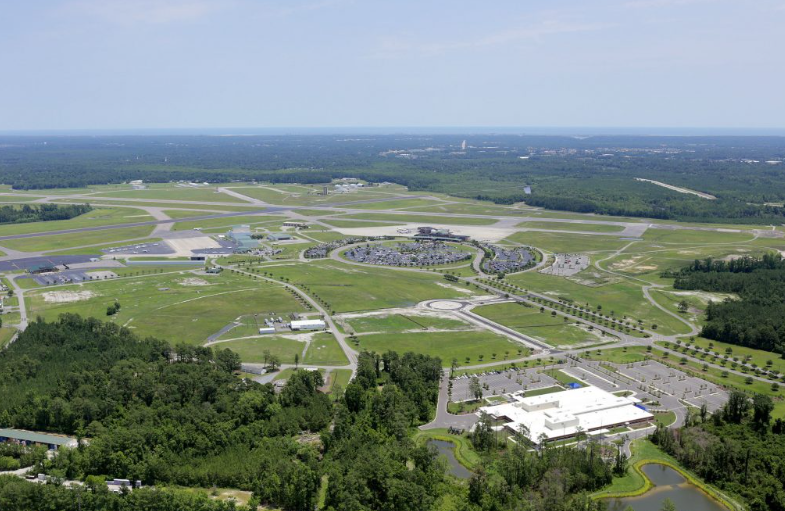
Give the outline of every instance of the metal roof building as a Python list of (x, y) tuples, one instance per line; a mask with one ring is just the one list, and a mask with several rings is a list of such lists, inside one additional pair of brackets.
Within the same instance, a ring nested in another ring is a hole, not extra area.
[(234, 248), (235, 252), (247, 252), (258, 247), (258, 240), (252, 238), (252, 234), (248, 225), (234, 226), (232, 230), (227, 233), (227, 237), (238, 245)]
[(327, 328), (325, 322), (321, 320), (292, 320), (289, 327), (293, 330), (315, 330)]
[(76, 447), (78, 443), (75, 438), (47, 433), (42, 433), (16, 429), (0, 429), (0, 442), (4, 442), (15, 443), (25, 445), (45, 445), (49, 450), (56, 450), (59, 446)]

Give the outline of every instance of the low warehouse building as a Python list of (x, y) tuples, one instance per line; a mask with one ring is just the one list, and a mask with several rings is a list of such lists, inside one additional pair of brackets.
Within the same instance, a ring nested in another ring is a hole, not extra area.
[(50, 450), (55, 450), (61, 446), (73, 447), (77, 447), (78, 443), (75, 438), (47, 433), (42, 433), (24, 430), (14, 429), (0, 429), (0, 442), (7, 443), (11, 443), (29, 446), (40, 445), (46, 446)]
[(267, 236), (268, 241), (286, 241), (291, 240), (293, 239), (291, 235), (284, 233), (272, 233)]
[(549, 441), (558, 440), (575, 436), (580, 432), (595, 434), (606, 432), (612, 428), (653, 420), (653, 415), (638, 405), (638, 400), (626, 397), (620, 397), (593, 386), (588, 386), (582, 388), (529, 397), (512, 396), (515, 402), (481, 408), (480, 410), (499, 420), (504, 421), (504, 427), (513, 432), (519, 432), (522, 425), (528, 433), (527, 437), (534, 443), (539, 443), (543, 438)]
[(291, 330), (318, 330), (326, 328), (326, 323), (321, 320), (293, 320), (290, 324)]
[(276, 331), (274, 327), (263, 327), (259, 328), (259, 333), (260, 335), (269, 334), (274, 334)]

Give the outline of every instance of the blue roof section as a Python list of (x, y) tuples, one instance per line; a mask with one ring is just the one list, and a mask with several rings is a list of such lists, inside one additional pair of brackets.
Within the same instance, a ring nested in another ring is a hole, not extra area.
[(577, 389), (582, 387), (579, 383), (575, 382), (572, 382), (567, 384), (567, 387), (571, 389)]

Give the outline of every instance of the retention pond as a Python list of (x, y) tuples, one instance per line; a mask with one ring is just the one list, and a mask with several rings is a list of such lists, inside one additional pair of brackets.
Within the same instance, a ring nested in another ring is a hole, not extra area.
[(428, 444), (436, 447), (439, 453), (439, 455), (447, 459), (449, 472), (456, 477), (464, 479), (471, 477), (472, 473), (457, 460), (454, 453), (455, 445), (451, 442), (440, 440), (429, 440)]
[(656, 486), (641, 496), (615, 499), (609, 499), (608, 511), (621, 511), (630, 506), (636, 511), (660, 511), (664, 500), (669, 499), (674, 503), (677, 510), (701, 511), (728, 511), (725, 507), (707, 495), (698, 488), (689, 482), (677, 471), (667, 466), (658, 464), (647, 464), (642, 467), (642, 471)]

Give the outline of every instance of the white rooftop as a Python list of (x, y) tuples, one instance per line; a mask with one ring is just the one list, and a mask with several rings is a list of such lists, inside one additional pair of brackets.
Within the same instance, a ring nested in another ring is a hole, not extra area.
[(529, 439), (535, 442), (544, 434), (546, 438), (551, 439), (574, 435), (579, 431), (588, 432), (653, 418), (649, 412), (635, 406), (638, 400), (626, 397), (620, 397), (593, 386), (587, 386), (577, 389), (569, 390), (525, 398), (513, 394), (515, 402), (492, 406), (483, 407), (479, 410), (498, 418), (508, 418), (505, 426), (515, 431), (519, 430), (520, 425), (525, 425), (529, 432)]

